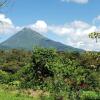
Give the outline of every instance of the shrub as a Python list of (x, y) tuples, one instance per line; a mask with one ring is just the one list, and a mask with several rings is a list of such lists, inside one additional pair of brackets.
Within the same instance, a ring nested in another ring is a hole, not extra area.
[(10, 78), (8, 73), (4, 71), (0, 70), (0, 83), (5, 83), (9, 82), (9, 80)]

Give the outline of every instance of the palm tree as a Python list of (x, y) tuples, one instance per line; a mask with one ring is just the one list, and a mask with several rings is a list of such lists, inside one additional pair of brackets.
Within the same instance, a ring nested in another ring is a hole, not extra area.
[(96, 32), (91, 32), (93, 33), (89, 33), (89, 38), (96, 39), (96, 44), (98, 41), (99, 38), (100, 40), (100, 33)]

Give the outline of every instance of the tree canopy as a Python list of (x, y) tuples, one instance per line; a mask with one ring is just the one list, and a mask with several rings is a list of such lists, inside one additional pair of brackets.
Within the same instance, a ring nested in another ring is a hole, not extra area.
[(93, 33), (89, 33), (89, 38), (95, 39), (96, 41), (97, 43), (99, 38), (100, 40), (100, 33), (98, 32), (91, 32)]

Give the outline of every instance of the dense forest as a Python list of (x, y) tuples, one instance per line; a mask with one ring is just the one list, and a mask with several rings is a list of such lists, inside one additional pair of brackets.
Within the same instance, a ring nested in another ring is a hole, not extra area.
[[(13, 88), (17, 90), (21, 93), (34, 97), (34, 95), (36, 92), (39, 96), (41, 98), (36, 100), (100, 100), (100, 52), (68, 52), (58, 51), (54, 49), (38, 48), (34, 48), (34, 50), (32, 51), (19, 50), (15, 49), (11, 50), (0, 50), (0, 87), (9, 90), (7, 89), (13, 90)], [(24, 99), (27, 100), (32, 100), (30, 99)]]

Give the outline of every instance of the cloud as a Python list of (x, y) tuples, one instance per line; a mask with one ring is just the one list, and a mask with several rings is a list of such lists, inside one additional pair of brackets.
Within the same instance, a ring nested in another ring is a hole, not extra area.
[(5, 15), (0, 13), (0, 42), (2, 42), (14, 34), (18, 31), (22, 29), (22, 27), (14, 26), (14, 25), (10, 18), (6, 17)]
[(42, 20), (37, 20), (39, 21), (35, 21), (37, 22), (31, 25), (29, 25), (30, 28), (41, 33), (46, 33), (48, 30), (48, 26), (46, 22)]
[(49, 26), (49, 30), (50, 30), (55, 33), (59, 35), (67, 35), (71, 34), (76, 35), (80, 35), (89, 34), (86, 32), (90, 32), (95, 31), (96, 27), (97, 26), (92, 26), (87, 23), (82, 21), (76, 21), (78, 20), (74, 21), (73, 22), (62, 25), (58, 25), (57, 27), (57, 25), (55, 26), (53, 25)]
[(29, 25), (21, 26), (23, 27), (16, 26), (14, 25), (10, 18), (6, 17), (4, 14), (0, 14), (0, 35), (3, 34), (13, 34), (25, 27), (28, 27), (38, 32), (42, 33), (46, 33), (48, 30), (48, 26), (46, 22), (42, 20), (38, 20), (34, 23)]
[(81, 4), (85, 4), (89, 2), (89, 0), (60, 0), (63, 2), (72, 2)]
[(96, 16), (93, 20), (93, 24), (95, 25), (96, 24), (100, 24), (100, 15)]
[[(55, 35), (61, 39), (60, 41), (65, 44), (68, 45), (78, 48), (84, 49), (87, 50), (93, 50), (100, 51), (100, 39), (98, 43), (95, 42), (95, 40), (89, 38), (88, 35), (90, 32), (99, 31), (100, 33), (100, 25), (97, 26), (93, 24), (93, 25), (90, 24), (86, 22), (78, 20), (75, 20), (69, 23), (67, 23), (60, 25), (52, 25), (48, 24), (43, 20), (38, 20), (34, 23), (29, 25), (21, 26), (23, 27), (14, 26), (14, 25), (10, 18), (7, 18), (4, 14), (0, 14), (0, 37), (3, 37), (3, 41), (7, 36), (10, 36), (25, 27), (28, 27), (42, 34), (47, 35), (43, 33), (48, 33), (50, 36), (50, 32), (51, 33)], [(100, 20), (100, 17), (95, 17), (97, 18), (93, 18), (96, 20)], [(0, 41), (2, 40), (1, 38)], [(52, 38), (51, 36), (50, 38)]]
[(0, 21), (8, 23), (9, 23), (11, 26), (12, 22), (9, 18), (5, 18), (7, 17), (3, 14), (0, 14)]
[(44, 33), (52, 33), (56, 35), (57, 37), (61, 37), (61, 40), (62, 38), (64, 44), (72, 46), (77, 48), (81, 48), (87, 50), (93, 50), (100, 51), (100, 42), (96, 43), (95, 40), (90, 39), (88, 36), (89, 33), (96, 31), (100, 31), (100, 27), (98, 25), (98, 27), (94, 25), (90, 25), (89, 23), (83, 21), (77, 20), (74, 21), (69, 23), (66, 23), (62, 25), (50, 25), (46, 23), (46, 22), (42, 20), (38, 20), (38, 21), (35, 22), (37, 23), (34, 23), (28, 27), (32, 27), (30, 28), (32, 29), (43, 34)]
[[(100, 27), (99, 27), (92, 25), (91, 25), (87, 23), (82, 21), (76, 21), (78, 20), (74, 21), (73, 22), (62, 25), (57, 26), (51, 25), (53, 26), (49, 26), (49, 31), (50, 31), (56, 34), (57, 35), (58, 35), (65, 39), (64, 42), (66, 44), (77, 48), (81, 48), (87, 50), (95, 50), (100, 51), (100, 42), (96, 43), (95, 40), (89, 39), (88, 35), (90, 32), (99, 31), (100, 31)], [(65, 38), (66, 36), (66, 40)]]
[(16, 31), (16, 27), (15, 27), (9, 17), (8, 19), (4, 14), (0, 14), (0, 34), (9, 34), (10, 32), (10, 34), (15, 32)]

